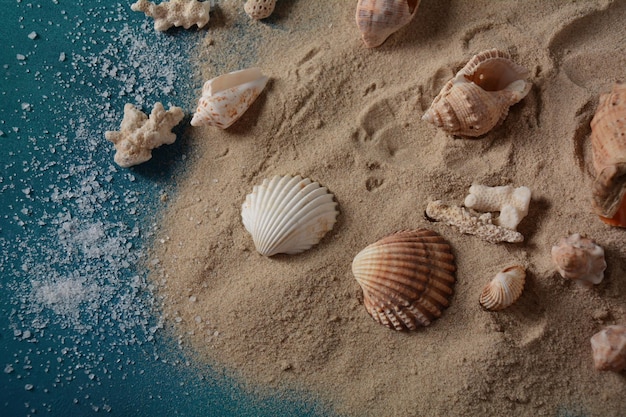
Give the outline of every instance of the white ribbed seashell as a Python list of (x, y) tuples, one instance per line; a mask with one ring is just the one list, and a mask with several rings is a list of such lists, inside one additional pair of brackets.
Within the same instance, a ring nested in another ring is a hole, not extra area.
[(416, 14), (420, 0), (359, 0), (357, 4), (356, 13), (356, 22), (362, 36), (363, 41), (368, 48), (376, 47), (380, 45), (392, 34), (410, 22)]
[(222, 75), (207, 81), (204, 85), (202, 95), (199, 100), (197, 109), (191, 121), (191, 126), (200, 126), (207, 125), (216, 126), (223, 129), (227, 128), (240, 118), (256, 99), (267, 84), (268, 77), (263, 75), (259, 68), (249, 68)]
[(252, 19), (258, 20), (266, 18), (270, 16), (274, 10), (276, 2), (276, 0), (248, 0), (244, 5), (244, 10)]
[(525, 282), (526, 273), (525, 268), (519, 265), (514, 265), (504, 269), (495, 276), (483, 289), (479, 299), (480, 304), (485, 310), (496, 311), (501, 310), (513, 304), (519, 298), (523, 291)]
[(293, 177), (288, 175), (264, 180), (261, 185), (254, 186), (252, 193), (247, 195), (246, 199), (242, 206), (242, 219), (245, 228), (252, 236), (257, 251), (263, 255), (270, 256), (280, 253), (293, 254), (303, 252), (319, 242), (328, 231), (332, 230), (338, 214), (337, 203), (333, 201), (334, 196), (316, 182), (297, 176)]
[(432, 321), (441, 316), (443, 310), (448, 306), (455, 281), (454, 273), (456, 269), (454, 258), (449, 244), (444, 238), (435, 232), (425, 229), (398, 232), (385, 237), (361, 250), (355, 257), (352, 264), (352, 272), (363, 291), (363, 302), (366, 309), (375, 321), (389, 328), (401, 331), (406, 330), (415, 330), (420, 327), (429, 325)]
[(465, 137), (477, 137), (483, 135), (505, 120), (509, 107), (518, 102), (527, 95), (531, 88), (532, 84), (526, 81), (529, 72), (523, 67), (513, 62), (507, 53), (493, 49), (477, 54), (444, 86), (422, 118), (424, 120), (453, 135)]

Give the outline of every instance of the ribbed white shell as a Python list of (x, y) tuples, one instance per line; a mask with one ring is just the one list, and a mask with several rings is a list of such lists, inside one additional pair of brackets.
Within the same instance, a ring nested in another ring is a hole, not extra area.
[(242, 206), (242, 218), (245, 229), (252, 235), (256, 250), (263, 255), (270, 256), (279, 253), (294, 254), (302, 252), (317, 244), (328, 231), (332, 230), (338, 214), (337, 203), (333, 201), (334, 196), (316, 182), (297, 176), (293, 177), (288, 175), (264, 180), (261, 185), (254, 186), (252, 193), (247, 195), (246, 199)]
[(517, 265), (506, 268), (497, 274), (484, 288), (480, 296), (479, 301), (480, 305), (487, 310), (496, 311), (503, 309), (513, 304), (521, 295), (524, 288), (526, 273), (524, 267)]
[(207, 125), (216, 126), (223, 129), (227, 128), (240, 118), (256, 99), (265, 87), (269, 78), (263, 75), (258, 67), (237, 71), (222, 75), (207, 81), (204, 85), (202, 95), (198, 102), (198, 106), (190, 123), (193, 127)]

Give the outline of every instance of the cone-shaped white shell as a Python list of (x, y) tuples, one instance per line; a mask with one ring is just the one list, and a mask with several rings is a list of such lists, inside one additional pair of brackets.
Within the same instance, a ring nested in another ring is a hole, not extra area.
[(202, 95), (199, 100), (197, 109), (191, 121), (192, 126), (210, 125), (225, 129), (232, 125), (235, 121), (239, 119), (256, 99), (265, 87), (269, 78), (263, 75), (258, 67), (243, 70), (237, 71), (222, 75), (207, 81), (204, 85)]
[(420, 0), (358, 0), (355, 19), (362, 36), (363, 41), (368, 48), (373, 48), (381, 45), (389, 36), (409, 23), (415, 15), (420, 2)]
[(480, 305), (486, 310), (495, 311), (503, 309), (513, 304), (522, 294), (525, 282), (526, 273), (524, 267), (517, 265), (506, 268), (497, 274), (484, 288), (480, 296), (479, 301)]
[(338, 214), (337, 204), (326, 188), (308, 179), (304, 179), (299, 176), (288, 176), (276, 176), (270, 180), (266, 178), (261, 185), (254, 186), (252, 193), (247, 195), (246, 199), (242, 206), (242, 220), (247, 231), (252, 235), (257, 251), (263, 255), (270, 256), (279, 253), (294, 254), (302, 252), (317, 244), (328, 231), (332, 230)]

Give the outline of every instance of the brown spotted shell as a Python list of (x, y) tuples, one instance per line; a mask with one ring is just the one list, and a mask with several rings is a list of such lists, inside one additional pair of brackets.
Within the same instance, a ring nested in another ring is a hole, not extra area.
[(270, 16), (273, 12), (276, 4), (276, 0), (247, 0), (244, 6), (244, 11), (252, 18), (256, 20), (264, 19)]
[(599, 370), (608, 371), (620, 372), (626, 369), (626, 326), (620, 325), (612, 325), (593, 335), (591, 339), (591, 343), (595, 368)]
[[(623, 220), (616, 223), (626, 228), (626, 206), (623, 202), (626, 191), (626, 84), (616, 83), (609, 94), (601, 94), (598, 108), (591, 122), (591, 141), (593, 162), (596, 178), (593, 188), (593, 203), (594, 211), (604, 217), (610, 218), (622, 214)], [(625, 213), (617, 213), (621, 210)]]
[(470, 137), (477, 137), (485, 134), (504, 120), (508, 114), (509, 107), (523, 99), (529, 92), (532, 84), (526, 81), (528, 70), (512, 61), (507, 53), (495, 49), (491, 49), (477, 54), (444, 86), (422, 118), (422, 119), (455, 136)]
[(510, 306), (521, 296), (524, 288), (526, 274), (524, 266), (515, 265), (506, 268), (501, 271), (484, 287), (479, 299), (480, 305), (485, 309), (491, 311), (496, 311), (501, 310)]
[(441, 316), (443, 310), (448, 306), (455, 281), (454, 273), (456, 269), (454, 259), (450, 246), (444, 238), (435, 232), (423, 229), (398, 232), (388, 236), (368, 246), (356, 255), (352, 264), (352, 271), (363, 292), (365, 307), (374, 320), (392, 329), (399, 330), (415, 330), (419, 327), (429, 325), (431, 321)]
[(406, 25), (412, 20), (416, 13), (421, 0), (359, 0), (357, 4), (356, 13), (356, 23), (361, 33), (363, 41), (368, 48), (376, 47), (382, 44), (390, 35)]

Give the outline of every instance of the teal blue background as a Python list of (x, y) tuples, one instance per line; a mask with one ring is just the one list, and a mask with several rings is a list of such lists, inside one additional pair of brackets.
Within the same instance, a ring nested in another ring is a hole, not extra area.
[[(264, 395), (250, 393), (219, 370), (198, 363), (162, 329), (155, 292), (140, 265), (145, 261), (162, 194), (176, 194), (176, 178), (184, 169), (189, 144), (180, 126), (176, 144), (155, 149), (151, 162), (126, 170), (113, 165), (113, 145), (104, 139), (104, 130), (117, 130), (127, 101), (149, 112), (155, 101), (183, 107), (188, 115), (197, 89), (187, 57), (204, 32), (175, 30), (164, 33), (154, 32), (151, 19), (130, 10), (129, 2), (49, 0), (0, 0), (0, 28), (2, 77), (0, 83), (0, 347), (0, 416), (52, 415), (57, 416), (111, 415), (116, 416), (307, 416), (330, 415), (327, 409), (292, 392), (264, 391)], [(51, 299), (49, 289), (54, 287), (64, 298)]]

